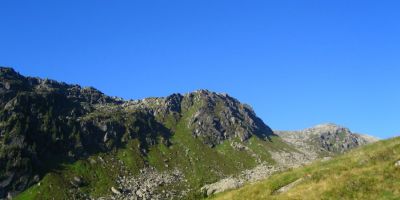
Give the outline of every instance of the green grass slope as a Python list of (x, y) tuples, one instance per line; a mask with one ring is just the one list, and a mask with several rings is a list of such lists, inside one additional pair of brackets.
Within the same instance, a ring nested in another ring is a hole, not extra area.
[[(149, 146), (147, 154), (140, 153), (140, 139), (129, 139), (125, 145), (108, 152), (97, 153), (72, 163), (66, 163), (46, 174), (41, 181), (16, 197), (17, 200), (52, 199), (84, 199), (90, 197), (95, 198), (107, 196), (111, 194), (110, 187), (117, 187), (116, 181), (117, 177), (126, 175), (139, 173), (139, 170), (146, 166), (152, 166), (160, 172), (176, 169), (182, 171), (187, 182), (176, 183), (172, 187), (180, 191), (190, 189), (186, 198), (189, 199), (201, 199), (205, 197), (200, 188), (206, 184), (213, 183), (227, 176), (239, 174), (243, 170), (252, 168), (258, 166), (257, 159), (251, 154), (256, 153), (260, 156), (260, 160), (271, 164), (275, 163), (268, 152), (272, 150), (281, 150), (292, 151), (292, 149), (277, 136), (272, 136), (270, 141), (261, 139), (257, 137), (253, 137), (243, 143), (237, 139), (227, 140), (215, 147), (211, 147), (205, 144), (200, 140), (192, 136), (192, 132), (187, 125), (189, 118), (193, 113), (196, 108), (192, 108), (192, 110), (188, 110), (179, 120), (170, 119), (163, 122), (173, 133), (170, 139), (170, 145), (165, 145), (162, 141)], [(233, 141), (247, 146), (250, 151), (240, 151), (235, 149), (230, 145)], [(78, 188), (72, 185), (70, 181), (79, 176), (84, 182), (83, 186)]]
[[(400, 167), (396, 167), (395, 163), (400, 160), (400, 136), (389, 140), (381, 141), (353, 150), (346, 154), (337, 157), (328, 161), (318, 161), (308, 166), (291, 170), (274, 175), (266, 180), (254, 184), (248, 185), (242, 188), (220, 194), (211, 198), (215, 200), (248, 199), (254, 200), (259, 199), (400, 199)], [(284, 192), (278, 193), (279, 189), (296, 181), (297, 184)]]

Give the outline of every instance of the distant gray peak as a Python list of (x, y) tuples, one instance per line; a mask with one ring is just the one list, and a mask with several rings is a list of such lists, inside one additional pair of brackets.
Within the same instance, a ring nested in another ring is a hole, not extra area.
[(318, 134), (325, 133), (333, 133), (340, 132), (351, 133), (350, 129), (346, 128), (347, 127), (342, 126), (332, 123), (327, 123), (323, 124), (320, 124), (315, 126), (311, 128), (304, 129), (302, 132)]
[(343, 126), (333, 123), (322, 123), (324, 124), (319, 124), (314, 126), (313, 128), (343, 128)]

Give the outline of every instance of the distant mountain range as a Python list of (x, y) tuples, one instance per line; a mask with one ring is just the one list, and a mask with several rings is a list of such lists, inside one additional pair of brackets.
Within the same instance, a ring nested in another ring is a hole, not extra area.
[(200, 199), (219, 192), (240, 187), (246, 183), (263, 179), (277, 172), (307, 164), (317, 159), (327, 159), (362, 145), (377, 141), (375, 137), (352, 133), (349, 129), (333, 124), (324, 124), (300, 131), (274, 131), (259, 118), (250, 106), (242, 103), (227, 94), (222, 94), (204, 90), (200, 90), (185, 94), (173, 94), (167, 97), (128, 101), (108, 96), (93, 88), (86, 88), (46, 79), (24, 77), (10, 68), (0, 67), (0, 198), (35, 199)]

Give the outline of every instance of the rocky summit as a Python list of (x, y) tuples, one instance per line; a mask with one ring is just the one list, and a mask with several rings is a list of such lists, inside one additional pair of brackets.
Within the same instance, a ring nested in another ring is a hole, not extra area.
[(273, 131), (259, 118), (251, 107), (226, 94), (200, 90), (185, 94), (173, 94), (167, 97), (138, 100), (124, 100), (120, 98), (110, 97), (91, 87), (83, 87), (45, 79), (22, 76), (11, 68), (0, 67), (0, 199), (10, 198), (21, 199), (198, 199), (267, 177), (276, 172), (306, 164), (314, 160), (335, 156), (353, 148), (376, 141), (371, 137), (352, 133), (349, 129), (331, 124), (321, 125), (301, 131)]
[(259, 119), (253, 110), (249, 105), (243, 104), (226, 94), (221, 94), (204, 90), (199, 90), (194, 92), (182, 95), (180, 94), (174, 94), (164, 98), (150, 98), (138, 101), (128, 101), (122, 106), (128, 109), (144, 109), (149, 111), (157, 118), (161, 121), (167, 122), (170, 121), (175, 122), (180, 120), (185, 113), (192, 113), (189, 117), (186, 125), (192, 132), (193, 137), (199, 138), (203, 143), (212, 147), (227, 139), (237, 138), (243, 142), (253, 136), (266, 139), (273, 134), (272, 130)]
[(303, 149), (308, 152), (312, 151), (317, 154), (325, 153), (327, 155), (337, 153), (342, 153), (348, 150), (356, 147), (362, 145), (369, 143), (378, 141), (378, 139), (373, 137), (361, 134), (352, 133), (348, 128), (337, 125), (335, 124), (330, 123), (326, 124), (321, 124), (314, 127), (299, 131), (276, 131), (274, 132), (284, 140), (300, 149)]

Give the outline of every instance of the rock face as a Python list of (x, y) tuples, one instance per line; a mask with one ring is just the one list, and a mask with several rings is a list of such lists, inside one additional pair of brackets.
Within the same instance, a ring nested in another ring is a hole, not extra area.
[(352, 133), (349, 129), (335, 124), (330, 123), (328, 124), (323, 124), (310, 128), (299, 131), (275, 131), (274, 133), (280, 136), (284, 141), (298, 150), (293, 152), (277, 151), (271, 153), (273, 157), (281, 166), (292, 167), (297, 167), (311, 162), (319, 158), (328, 159), (332, 156), (342, 153), (354, 148), (370, 143), (378, 141), (378, 139), (370, 136)]
[(263, 163), (252, 169), (246, 170), (243, 171), (239, 176), (235, 177), (229, 177), (222, 179), (217, 182), (203, 186), (201, 189), (207, 196), (218, 193), (233, 189), (236, 189), (242, 186), (246, 183), (250, 183), (258, 181), (264, 179), (268, 177), (272, 174), (279, 171), (283, 170), (285, 168), (272, 166), (265, 163)]
[[(312, 139), (318, 143), (323, 149), (332, 152), (339, 152), (341, 153), (355, 147), (369, 143), (372, 140), (367, 140), (362, 136), (358, 134), (354, 134), (347, 128), (343, 127), (333, 124), (321, 124), (323, 125), (318, 125), (312, 128), (305, 130), (306, 134), (311, 135)], [(373, 140), (376, 141), (378, 140)]]
[(328, 154), (337, 153), (342, 153), (350, 149), (369, 143), (374, 142), (379, 140), (370, 136), (366, 136), (359, 134), (352, 133), (349, 129), (335, 124), (329, 124), (323, 124), (310, 128), (300, 131), (275, 131), (275, 133), (283, 138), (287, 142), (293, 145), (302, 150), (310, 152), (315, 152), (318, 154), (324, 153)]
[(256, 115), (250, 106), (241, 103), (235, 99), (225, 94), (218, 94), (204, 90), (200, 90), (195, 93), (189, 94), (185, 96), (188, 102), (194, 102), (198, 101), (201, 102), (197, 111), (190, 117), (188, 125), (193, 128), (193, 135), (204, 138), (205, 143), (212, 145), (219, 144), (221, 141), (232, 138), (239, 138), (242, 142), (254, 135), (261, 138), (266, 138), (273, 134), (270, 128), (263, 123)]
[[(187, 118), (187, 127), (192, 130), (192, 135), (201, 139), (206, 144), (210, 146), (214, 146), (227, 139), (239, 138), (242, 142), (253, 136), (266, 139), (273, 134), (272, 130), (259, 119), (251, 107), (242, 103), (226, 94), (221, 94), (204, 90), (199, 90), (194, 92), (183, 95), (179, 94), (174, 94), (165, 98), (150, 98), (138, 101), (126, 102), (123, 106), (132, 109), (145, 109), (150, 111), (162, 121), (177, 121), (183, 117)], [(172, 115), (174, 119), (168, 119)]]

